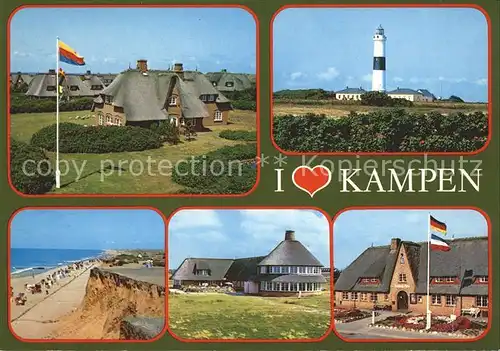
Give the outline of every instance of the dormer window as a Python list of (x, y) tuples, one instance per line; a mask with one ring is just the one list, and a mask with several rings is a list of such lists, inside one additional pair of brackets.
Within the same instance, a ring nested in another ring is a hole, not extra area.
[(267, 274), (267, 267), (265, 266), (261, 266), (260, 269), (260, 274)]
[(213, 86), (217, 86), (217, 82), (216, 81), (212, 81), (212, 84)]
[(208, 96), (206, 95), (201, 95), (200, 97), (201, 101), (205, 102), (208, 101)]
[(400, 264), (404, 264), (405, 262), (404, 254), (401, 254), (400, 257)]
[(210, 275), (210, 271), (207, 269), (197, 269), (196, 268), (195, 275), (204, 276), (208, 276)]
[(54, 86), (50, 85), (46, 87), (46, 90), (49, 91), (56, 91), (56, 87)]
[(208, 101), (210, 102), (214, 102), (216, 99), (216, 95), (208, 95)]
[(79, 87), (75, 85), (71, 85), (70, 87), (70, 91), (75, 91), (79, 90)]
[(230, 81), (229, 81), (225, 83), (225, 86), (228, 87), (234, 87), (234, 82)]
[(101, 85), (92, 85), (91, 88), (91, 90), (102, 90), (103, 88), (103, 86)]
[(104, 95), (104, 100), (106, 104), (112, 104), (113, 101), (113, 97), (109, 95)]
[(177, 97), (175, 96), (171, 96), (169, 99), (169, 106), (177, 106)]
[(488, 276), (482, 276), (478, 277), (478, 282), (481, 283), (488, 283)]

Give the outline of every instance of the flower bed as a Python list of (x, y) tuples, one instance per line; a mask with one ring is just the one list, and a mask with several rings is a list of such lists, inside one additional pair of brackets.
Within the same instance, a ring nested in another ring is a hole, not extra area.
[[(359, 309), (335, 309), (334, 312), (335, 323), (347, 323), (366, 318), (371, 316), (371, 312), (358, 310)], [(380, 315), (376, 312), (375, 313), (376, 315)]]
[(396, 315), (377, 322), (374, 325), (375, 327), (390, 328), (422, 332), (452, 334), (470, 336), (474, 337), (479, 335), (486, 330), (486, 324), (474, 322), (465, 317), (460, 316), (453, 320), (451, 318), (444, 316), (433, 316), (432, 318), (430, 331), (425, 330), (426, 324), (426, 316), (422, 315), (414, 316)]

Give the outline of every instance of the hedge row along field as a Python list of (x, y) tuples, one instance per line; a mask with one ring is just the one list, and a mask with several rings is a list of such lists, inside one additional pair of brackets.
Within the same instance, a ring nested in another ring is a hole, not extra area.
[[(127, 126), (84, 126), (72, 123), (60, 123), (59, 128), (59, 148), (61, 153), (103, 153), (116, 152), (139, 151), (161, 148), (162, 144), (160, 134), (146, 128)], [(33, 145), (49, 151), (55, 151), (56, 145), (56, 124), (41, 129), (32, 136), (31, 143)]]
[(219, 133), (219, 137), (230, 140), (254, 141), (258, 140), (257, 139), (256, 133), (255, 131), (233, 130), (224, 130)]
[(286, 151), (305, 152), (469, 152), (478, 150), (485, 145), (488, 134), (488, 115), (482, 112), (476, 112), (469, 114), (459, 113), (445, 115), (435, 112), (424, 114), (409, 113), (402, 109), (397, 109), (386, 111), (377, 111), (366, 114), (358, 114), (353, 112), (348, 116), (335, 119), (320, 115), (311, 114), (297, 117), (292, 115), (282, 116), (274, 116), (273, 125), (274, 138), (278, 146)]
[[(40, 99), (32, 98), (22, 95), (12, 95), (10, 103), (10, 114), (23, 113), (39, 113), (56, 112), (56, 99)], [(92, 108), (93, 100), (92, 98), (72, 98), (70, 101), (62, 100), (59, 107), (60, 111), (76, 111), (89, 110)]]
[(42, 194), (51, 190), (55, 183), (55, 177), (50, 168), (50, 163), (43, 150), (37, 147), (11, 139), (10, 146), (10, 164), (12, 185), (19, 191), (25, 194)]
[(218, 150), (180, 162), (174, 170), (172, 176), (172, 180), (187, 187), (182, 193), (195, 194), (238, 194), (247, 192), (253, 187), (256, 181), (256, 168), (255, 161), (257, 153), (256, 144), (242, 144), (233, 146), (226, 146)]

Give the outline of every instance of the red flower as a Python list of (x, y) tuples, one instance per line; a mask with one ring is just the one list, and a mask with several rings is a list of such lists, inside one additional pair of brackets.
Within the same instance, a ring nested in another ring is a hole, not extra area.
[(420, 145), (422, 145), (426, 142), (423, 140), (422, 140), (420, 141)]

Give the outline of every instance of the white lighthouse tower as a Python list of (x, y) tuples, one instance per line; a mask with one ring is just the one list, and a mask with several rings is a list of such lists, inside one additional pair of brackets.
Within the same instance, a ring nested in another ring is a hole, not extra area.
[(385, 53), (386, 37), (384, 34), (384, 30), (380, 24), (373, 37), (374, 45), (373, 71), (372, 80), (372, 91), (386, 92), (386, 62)]

